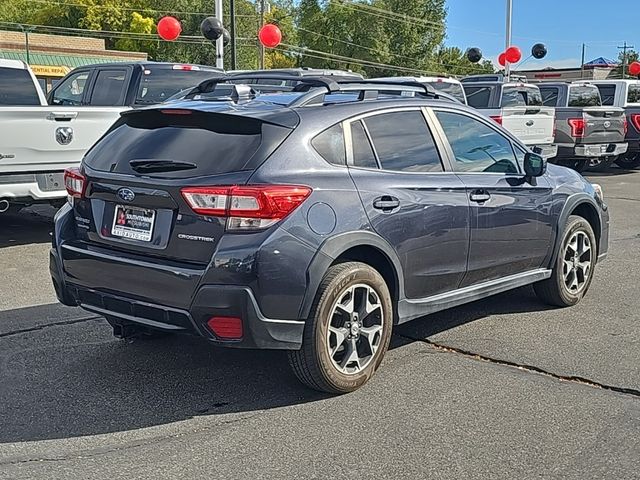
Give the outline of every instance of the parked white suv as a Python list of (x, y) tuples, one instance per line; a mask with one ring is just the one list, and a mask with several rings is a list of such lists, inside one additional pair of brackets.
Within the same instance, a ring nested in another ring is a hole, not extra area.
[(373, 79), (371, 80), (376, 80), (398, 82), (414, 82), (432, 86), (437, 91), (448, 94), (457, 100), (464, 104), (468, 104), (464, 90), (460, 81), (454, 78), (447, 77), (425, 76), (419, 76), (415, 77), (411, 76), (404, 76), (402, 77), (382, 77)]

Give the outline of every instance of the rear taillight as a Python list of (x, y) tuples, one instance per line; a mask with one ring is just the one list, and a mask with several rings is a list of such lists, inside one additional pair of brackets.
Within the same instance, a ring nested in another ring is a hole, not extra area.
[(75, 198), (83, 198), (86, 186), (86, 181), (85, 176), (81, 174), (80, 169), (75, 167), (65, 169), (64, 174), (64, 181), (65, 187), (69, 196)]
[(571, 128), (571, 133), (572, 137), (579, 138), (583, 138), (585, 133), (585, 123), (584, 119), (580, 118), (567, 119), (567, 121)]
[(284, 185), (252, 185), (248, 186), (198, 187), (183, 188), (181, 192), (186, 202), (194, 212), (201, 215), (227, 217), (227, 230), (247, 230), (267, 228), (284, 218), (300, 205), (310, 194), (312, 189), (306, 186)]
[(502, 125), (502, 116), (491, 116), (489, 117), (497, 123), (501, 125)]
[(639, 132), (640, 132), (640, 114), (632, 114), (631, 116), (630, 114), (631, 122), (636, 130)]

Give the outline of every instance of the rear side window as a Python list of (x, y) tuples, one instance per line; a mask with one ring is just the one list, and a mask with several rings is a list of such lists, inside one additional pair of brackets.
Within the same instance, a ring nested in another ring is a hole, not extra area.
[(91, 96), (90, 104), (94, 106), (114, 106), (118, 105), (124, 100), (125, 88), (126, 70), (102, 70), (98, 72)]
[(161, 160), (193, 163), (196, 168), (167, 172), (173, 178), (184, 178), (225, 173), (256, 168), (266, 156), (255, 155), (261, 145), (273, 151), (286, 137), (290, 130), (247, 117), (194, 112), (190, 114), (162, 114), (156, 110), (125, 115), (86, 155), (84, 161), (90, 167), (97, 170), (137, 175), (129, 163), (133, 160)]
[(556, 107), (558, 101), (559, 89), (555, 87), (541, 87), (540, 89), (543, 101), (543, 105), (549, 107)]
[(629, 85), (628, 95), (627, 102), (630, 103), (640, 103), (640, 85)]
[(366, 118), (364, 122), (370, 134), (374, 149), (382, 169), (406, 172), (439, 172), (443, 171), (440, 157), (433, 138), (428, 128), (424, 117), (420, 111), (405, 111), (381, 114)]
[(501, 103), (501, 107), (528, 106), (543, 106), (542, 96), (538, 87), (528, 87), (524, 86), (520, 87), (514, 86), (503, 87)]
[(10, 105), (14, 106), (25, 105), (40, 105), (40, 100), (36, 88), (28, 71), (23, 69), (4, 68), (0, 68), (0, 105)]
[(600, 106), (602, 105), (598, 88), (594, 86), (571, 86), (569, 89), (569, 94), (568, 107), (581, 107)]
[(485, 86), (471, 86), (465, 85), (464, 88), (466, 95), (468, 104), (475, 108), (488, 108), (491, 97), (492, 92), (495, 87)]
[(353, 155), (353, 160), (354, 166), (366, 168), (378, 168), (377, 160), (376, 159), (367, 135), (361, 121), (356, 121), (351, 124), (351, 132)]
[(612, 84), (599, 84), (595, 86), (598, 88), (602, 102), (602, 105), (609, 106), (613, 106), (615, 98), (615, 91), (616, 87)]
[(316, 136), (311, 142), (314, 148), (324, 159), (330, 163), (340, 165), (346, 165), (344, 137), (342, 127), (339, 123)]
[(156, 68), (150, 67), (145, 69), (138, 90), (136, 100), (136, 104), (153, 104), (162, 103), (182, 90), (189, 88), (194, 87), (204, 80), (215, 77), (220, 76), (220, 72), (213, 71), (180, 69), (168, 68)]

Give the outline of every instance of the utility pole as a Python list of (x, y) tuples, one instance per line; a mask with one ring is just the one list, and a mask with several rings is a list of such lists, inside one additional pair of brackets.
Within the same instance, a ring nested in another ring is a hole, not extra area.
[(26, 63), (30, 65), (30, 56), (29, 37), (29, 33), (33, 31), (35, 27), (36, 26), (26, 27), (23, 25), (19, 25), (19, 27), (23, 32), (25, 35), (25, 43), (26, 59)]
[(627, 54), (627, 50), (635, 48), (634, 46), (630, 45), (628, 45), (626, 41), (625, 41), (623, 46), (618, 46), (617, 48), (621, 50), (623, 50), (623, 55), (622, 74), (622, 78), (625, 79), (626, 78)]
[[(222, 69), (224, 68), (224, 39), (222, 35), (216, 42), (216, 67)], [(215, 15), (222, 25), (223, 22), (223, 0), (215, 0)]]
[[(507, 0), (506, 9), (506, 26), (505, 47), (505, 51), (511, 46), (512, 36), (512, 9), (513, 7), (512, 0)], [(505, 62), (505, 75), (507, 82), (510, 77), (510, 66), (509, 62)]]
[[(264, 47), (260, 41), (258, 41), (259, 51), (259, 69), (264, 69)], [(260, 0), (260, 21), (259, 30), (264, 25), (265, 5), (265, 0)]]
[(230, 26), (231, 48), (231, 69), (233, 70), (237, 69), (236, 46), (236, 34), (235, 4), (235, 0), (230, 0)]
[(582, 45), (581, 65), (581, 79), (585, 78), (584, 77), (584, 72), (585, 58), (585, 54), (586, 46), (584, 42)]

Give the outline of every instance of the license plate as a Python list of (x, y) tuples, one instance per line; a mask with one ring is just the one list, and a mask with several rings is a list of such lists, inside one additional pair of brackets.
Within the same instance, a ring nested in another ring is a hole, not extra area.
[(37, 174), (36, 179), (38, 186), (43, 192), (47, 192), (65, 190), (64, 183), (63, 173), (45, 173), (43, 174)]
[(118, 205), (115, 208), (113, 224), (111, 232), (113, 236), (147, 242), (151, 240), (155, 216), (155, 210)]

